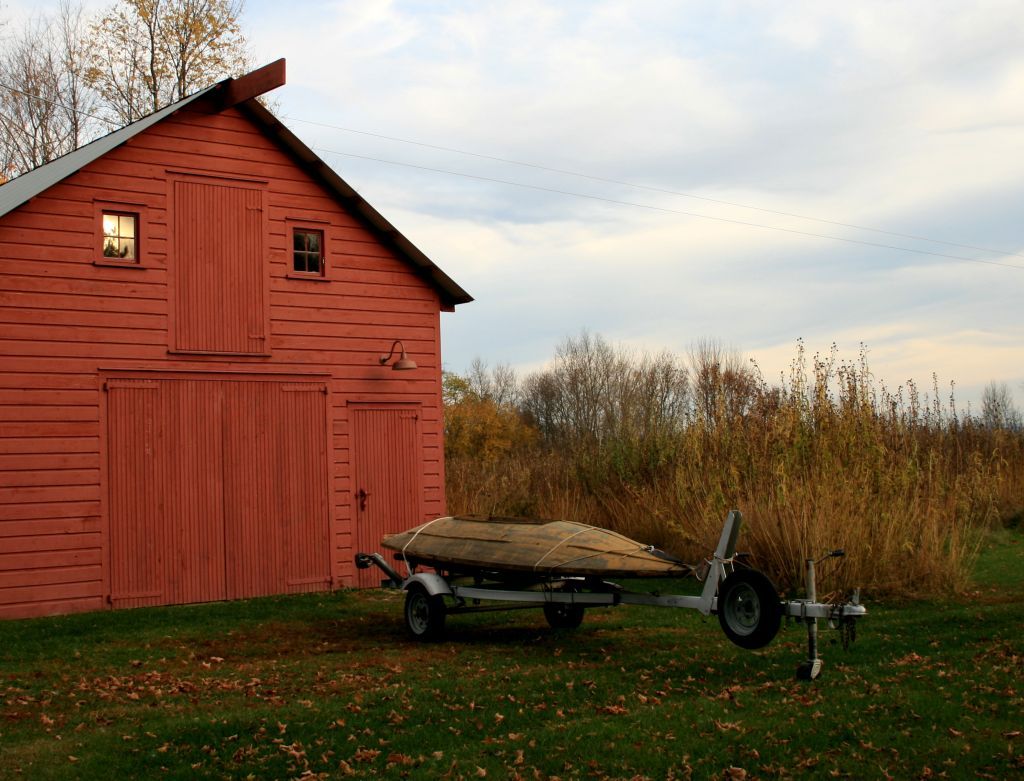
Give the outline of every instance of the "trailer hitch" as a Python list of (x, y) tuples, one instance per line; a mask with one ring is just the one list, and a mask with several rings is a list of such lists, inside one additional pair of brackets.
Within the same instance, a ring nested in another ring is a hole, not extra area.
[(364, 553), (357, 553), (354, 558), (355, 566), (360, 569), (367, 569), (373, 566), (377, 567), (388, 577), (381, 581), (381, 585), (388, 588), (399, 588), (402, 586), (404, 579), (395, 569), (391, 567), (381, 554), (375, 552), (370, 554)]

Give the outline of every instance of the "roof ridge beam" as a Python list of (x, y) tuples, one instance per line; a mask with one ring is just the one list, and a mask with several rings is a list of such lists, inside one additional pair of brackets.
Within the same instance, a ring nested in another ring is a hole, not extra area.
[(284, 85), (286, 80), (286, 62), (283, 57), (237, 78), (229, 78), (222, 82), (214, 99), (217, 111), (222, 111)]

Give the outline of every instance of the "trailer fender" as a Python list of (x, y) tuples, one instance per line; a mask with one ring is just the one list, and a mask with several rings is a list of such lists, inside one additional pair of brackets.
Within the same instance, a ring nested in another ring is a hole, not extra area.
[(403, 584), (402, 588), (407, 591), (413, 583), (420, 583), (430, 596), (447, 595), (452, 595), (451, 589), (447, 581), (441, 576), (435, 573), (417, 573), (406, 580)]

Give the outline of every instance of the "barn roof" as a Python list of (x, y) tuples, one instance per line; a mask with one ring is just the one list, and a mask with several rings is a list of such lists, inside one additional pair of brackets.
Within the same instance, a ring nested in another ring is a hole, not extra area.
[(471, 302), (473, 298), (366, 201), (326, 163), (255, 98), (264, 92), (284, 82), (284, 59), (235, 79), (230, 78), (204, 89), (39, 167), (27, 172), (0, 186), (0, 218), (52, 186), (183, 108), (204, 97), (217, 100), (222, 109), (233, 105), (246, 115), (270, 137), (292, 154), (296, 162), (364, 220), (383, 242), (389, 245), (435, 287), (446, 306)]

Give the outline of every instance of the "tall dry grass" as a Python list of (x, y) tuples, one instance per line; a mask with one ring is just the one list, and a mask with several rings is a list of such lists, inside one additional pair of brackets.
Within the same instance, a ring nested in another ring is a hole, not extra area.
[[(448, 510), (452, 511), (559, 517), (607, 526), (696, 562), (713, 550), (725, 514), (734, 506), (744, 512), (745, 526), (740, 545), (786, 591), (801, 585), (804, 559), (841, 547), (848, 554), (822, 573), (820, 584), (824, 592), (858, 585), (875, 594), (932, 594), (963, 589), (984, 528), (1019, 515), (1024, 507), (1024, 435), (1019, 431), (985, 425), (941, 395), (936, 381), (926, 395), (911, 383), (890, 390), (872, 377), (864, 350), (851, 362), (836, 354), (809, 357), (799, 343), (788, 376), (767, 383), (757, 368), (710, 344), (699, 345), (686, 362), (674, 355), (632, 356), (586, 334), (562, 345), (550, 369), (519, 382), (503, 371), (500, 393), (481, 366), (462, 384), (459, 393), (446, 394)], [(500, 442), (487, 441), (489, 426), (466, 426), (466, 418), (489, 420)], [(471, 427), (477, 440), (460, 436)]]

